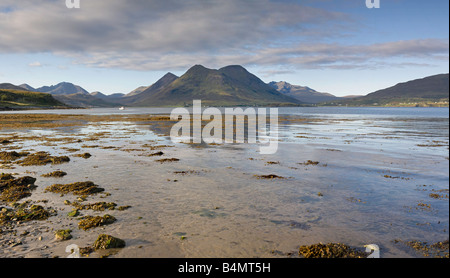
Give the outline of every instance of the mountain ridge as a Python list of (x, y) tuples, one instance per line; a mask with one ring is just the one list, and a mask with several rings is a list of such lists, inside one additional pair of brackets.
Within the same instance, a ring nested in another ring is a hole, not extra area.
[[(146, 97), (142, 99), (140, 103), (130, 103), (135, 106), (144, 104), (146, 106), (182, 106), (191, 105), (194, 99), (201, 99), (204, 105), (217, 106), (243, 106), (266, 105), (272, 106), (277, 105), (299, 105), (304, 103), (280, 93), (249, 72), (241, 66), (235, 65), (224, 67), (220, 69), (209, 69), (201, 65), (194, 65), (184, 74), (154, 91)], [(151, 89), (151, 87), (139, 95), (141, 95)]]
[(278, 91), (284, 94), (297, 99), (303, 102), (308, 103), (315, 104), (328, 101), (336, 100), (340, 99), (340, 98), (331, 94), (318, 92), (306, 86), (293, 85), (285, 81), (281, 81), (277, 82), (273, 81), (268, 84)]
[(441, 105), (448, 106), (449, 94), (449, 73), (444, 73), (425, 77), (398, 83), (393, 86), (373, 92), (361, 97), (342, 100), (332, 103), (327, 103), (324, 105), (342, 105), (365, 106), (439, 106)]

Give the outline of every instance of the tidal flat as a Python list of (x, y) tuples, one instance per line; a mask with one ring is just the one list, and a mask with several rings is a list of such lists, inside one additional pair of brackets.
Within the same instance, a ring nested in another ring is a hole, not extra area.
[[(136, 113), (132, 114), (90, 114), (85, 111), (71, 114), (43, 113), (0, 113), (0, 193), (2, 197), (0, 201), (0, 258), (26, 257), (39, 258), (67, 257), (66, 247), (73, 244), (89, 250), (83, 257), (169, 258), (198, 257), (238, 258), (261, 257), (265, 258), (308, 257), (312, 254), (322, 254), (318, 247), (331, 246), (337, 250), (351, 250), (361, 254), (366, 244), (377, 244), (383, 258), (448, 257), (449, 213), (449, 116), (417, 116), (412, 107), (409, 114), (387, 115), (368, 112), (345, 114), (318, 113), (314, 114), (292, 113), (279, 114), (278, 151), (272, 155), (259, 154), (259, 144), (191, 144), (172, 142), (168, 134), (174, 123), (167, 114)], [(108, 250), (95, 250), (96, 240), (105, 234), (121, 240), (120, 248)]]

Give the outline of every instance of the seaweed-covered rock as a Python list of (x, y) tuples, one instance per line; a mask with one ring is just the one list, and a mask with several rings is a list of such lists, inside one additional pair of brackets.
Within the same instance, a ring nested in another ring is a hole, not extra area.
[(69, 229), (67, 230), (57, 230), (55, 233), (55, 237), (56, 239), (61, 241), (68, 240), (72, 238), (71, 232), (73, 231)]
[(89, 216), (83, 217), (83, 218), (78, 224), (79, 229), (87, 230), (91, 228), (107, 225), (114, 223), (117, 219), (113, 216), (107, 214), (103, 216)]
[(175, 158), (167, 158), (165, 159), (160, 159), (155, 161), (158, 162), (163, 163), (170, 162), (177, 162), (181, 159)]
[(1, 174), (0, 179), (0, 200), (7, 202), (15, 202), (23, 198), (31, 196), (31, 190), (35, 189), (38, 186), (34, 185), (36, 179), (28, 176), (16, 178), (10, 174)]
[(89, 153), (84, 153), (82, 154), (77, 154), (74, 156), (79, 157), (86, 159), (90, 158), (92, 155)]
[(57, 178), (63, 177), (67, 175), (67, 173), (63, 171), (56, 171), (46, 174), (40, 175), (43, 177), (59, 177)]
[(0, 138), (0, 144), (8, 144), (12, 143), (10, 140), (6, 139)]
[(269, 174), (267, 175), (254, 175), (255, 178), (260, 179), (287, 179), (284, 177), (273, 174)]
[(0, 160), (2, 160), (4, 162), (11, 162), (16, 160), (22, 157), (29, 155), (29, 153), (27, 152), (19, 152), (13, 151), (9, 152), (4, 151), (0, 152)]
[(114, 210), (117, 205), (116, 203), (110, 202), (99, 202), (91, 204), (86, 204), (84, 205), (77, 202), (73, 202), (72, 205), (78, 209), (81, 210), (89, 210), (89, 209), (97, 211), (103, 211), (107, 209), (110, 210)]
[(100, 234), (94, 244), (94, 247), (96, 250), (101, 249), (122, 248), (126, 246), (125, 241), (121, 239), (105, 234)]
[(3, 223), (11, 221), (24, 221), (41, 220), (45, 220), (56, 213), (54, 210), (46, 209), (39, 205), (33, 205), (29, 206), (29, 202), (25, 202), (21, 204), (16, 203), (14, 209), (3, 209), (0, 213), (0, 223)]
[(45, 189), (45, 192), (61, 193), (63, 195), (70, 193), (74, 194), (75, 195), (88, 195), (97, 193), (102, 192), (105, 190), (97, 185), (90, 181), (85, 181), (87, 182), (79, 182), (68, 184), (56, 184), (49, 186)]
[(37, 166), (51, 164), (60, 164), (65, 163), (70, 161), (70, 158), (66, 156), (52, 156), (46, 152), (36, 152), (38, 153), (31, 154), (26, 157), (26, 158), (19, 162), (20, 165), (25, 166)]
[(328, 243), (326, 244), (320, 243), (312, 245), (306, 246), (301, 246), (299, 250), (299, 255), (305, 258), (366, 258), (367, 254), (363, 251), (359, 251), (346, 245), (339, 243)]

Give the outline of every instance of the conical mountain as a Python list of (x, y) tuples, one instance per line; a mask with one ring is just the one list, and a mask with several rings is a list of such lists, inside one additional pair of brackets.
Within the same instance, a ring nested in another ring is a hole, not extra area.
[[(208, 106), (251, 106), (255, 105), (262, 106), (273, 106), (296, 105), (301, 104), (301, 102), (293, 98), (283, 95), (277, 91), (241, 66), (228, 66), (218, 70), (210, 69), (200, 65), (196, 65), (191, 68), (183, 75), (170, 83), (159, 86), (149, 94), (138, 101), (133, 103), (134, 106), (179, 106), (192, 105), (192, 100), (202, 100), (203, 105)], [(141, 95), (152, 88), (149, 89), (140, 94)]]

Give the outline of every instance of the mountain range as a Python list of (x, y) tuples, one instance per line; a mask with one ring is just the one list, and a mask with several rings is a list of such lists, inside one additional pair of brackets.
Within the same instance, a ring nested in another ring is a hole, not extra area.
[(128, 105), (137, 106), (141, 105), (148, 106), (182, 106), (191, 105), (194, 99), (202, 100), (203, 105), (208, 106), (292, 106), (303, 104), (303, 102), (285, 95), (277, 91), (241, 66), (228, 66), (217, 70), (206, 68), (200, 65), (196, 65), (189, 69), (186, 73), (179, 77), (169, 73), (141, 93), (132, 97), (135, 100)]
[(204, 106), (288, 106), (311, 105), (382, 105), (397, 104), (401, 102), (446, 101), (449, 97), (448, 74), (442, 74), (397, 84), (397, 85), (371, 93), (365, 96), (338, 97), (328, 93), (318, 92), (306, 86), (294, 85), (284, 81), (265, 83), (255, 75), (238, 65), (227, 66), (220, 69), (209, 69), (201, 65), (194, 65), (186, 73), (179, 77), (169, 72), (152, 85), (139, 87), (127, 94), (118, 94), (106, 95), (100, 92), (89, 93), (80, 86), (67, 82), (62, 82), (56, 85), (34, 88), (27, 84), (23, 84), (18, 86), (7, 83), (0, 84), (0, 89), (14, 91), (26, 91), (46, 93), (52, 96), (59, 102), (74, 107), (115, 107), (119, 106), (140, 107), (172, 107), (192, 105), (192, 100), (201, 99)]
[(419, 79), (417, 79), (406, 82), (399, 83), (391, 87), (373, 92), (363, 97), (334, 101), (327, 104), (336, 105), (367, 106), (414, 106), (429, 105), (441, 103), (448, 106), (449, 96), (449, 74), (439, 74)]
[(306, 86), (292, 85), (289, 83), (284, 81), (276, 82), (273, 81), (268, 84), (278, 91), (286, 95), (297, 99), (303, 102), (308, 103), (315, 104), (323, 102), (331, 101), (340, 99), (340, 98), (328, 93), (324, 93), (318, 92)]

